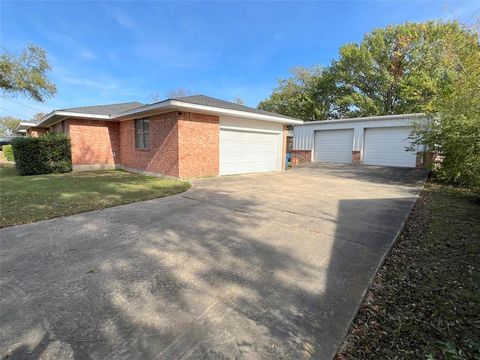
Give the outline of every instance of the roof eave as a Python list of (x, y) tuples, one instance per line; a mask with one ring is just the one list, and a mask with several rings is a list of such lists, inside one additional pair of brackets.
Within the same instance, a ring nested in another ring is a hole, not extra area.
[(19, 131), (23, 130), (21, 128), (27, 129), (36, 126), (36, 124), (28, 122), (20, 122), (16, 127), (14, 130), (15, 131)]
[(108, 115), (100, 115), (96, 114), (80, 113), (64, 111), (53, 111), (42, 118), (40, 122), (35, 127), (46, 127), (51, 126), (60, 121), (66, 118), (82, 118), (100, 120), (109, 120), (111, 117)]

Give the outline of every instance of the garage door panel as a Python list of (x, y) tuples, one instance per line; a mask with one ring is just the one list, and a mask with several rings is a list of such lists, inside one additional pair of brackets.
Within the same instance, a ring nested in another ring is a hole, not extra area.
[(351, 163), (352, 159), (353, 135), (353, 129), (342, 129), (340, 130), (323, 130), (315, 132), (314, 157), (314, 161), (319, 162), (346, 163)]
[(407, 151), (407, 148), (410, 144), (409, 136), (411, 131), (411, 127), (393, 127), (389, 128), (369, 128), (365, 129), (363, 164), (370, 165), (392, 166), (407, 167), (415, 167), (416, 160), (416, 156), (415, 152)]
[(275, 133), (267, 133), (221, 129), (220, 132), (220, 175), (236, 174), (258, 172), (275, 171), (279, 170), (278, 164), (279, 152), (279, 134)]

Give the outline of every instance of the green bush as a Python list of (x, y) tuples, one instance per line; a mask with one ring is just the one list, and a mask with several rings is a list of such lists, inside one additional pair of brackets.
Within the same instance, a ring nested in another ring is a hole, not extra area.
[(72, 171), (71, 150), (71, 146), (69, 138), (62, 134), (48, 134), (48, 135), (36, 138), (26, 137), (17, 138), (12, 141), (13, 152), (17, 171), (20, 175), (34, 175), (52, 173), (63, 173)]
[(8, 145), (10, 144), (6, 145), (3, 145), (2, 150), (6, 159), (11, 162), (14, 161), (14, 158), (12, 145)]

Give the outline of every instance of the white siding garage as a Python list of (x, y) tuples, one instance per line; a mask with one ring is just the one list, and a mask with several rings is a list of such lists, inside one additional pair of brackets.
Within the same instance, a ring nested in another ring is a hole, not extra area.
[(405, 167), (415, 167), (416, 159), (416, 152), (407, 151), (406, 149), (410, 144), (409, 137), (412, 127), (391, 127), (389, 128), (366, 128), (364, 138), (363, 162), (367, 165), (379, 165)]
[(223, 175), (249, 173), (259, 172), (278, 171), (282, 170), (283, 132), (283, 128), (282, 124), (260, 122), (229, 117), (220, 119), (219, 150), (219, 174)]
[(351, 163), (352, 157), (353, 135), (353, 129), (342, 129), (340, 130), (323, 130), (315, 131), (314, 148), (314, 161), (317, 162), (346, 163)]
[(415, 167), (417, 154), (421, 156), (417, 151), (423, 151), (420, 148), (412, 152), (405, 150), (409, 143), (409, 135), (415, 124), (428, 121), (424, 114), (408, 114), (402, 115), (375, 116), (371, 117), (307, 122), (294, 126), (293, 151), (295, 157), (295, 151), (299, 151), (299, 158), (308, 159), (309, 151), (313, 161), (320, 162), (350, 163), (357, 164), (410, 167)]

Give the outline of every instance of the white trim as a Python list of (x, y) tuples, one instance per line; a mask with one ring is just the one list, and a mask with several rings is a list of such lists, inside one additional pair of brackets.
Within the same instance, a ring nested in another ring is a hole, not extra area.
[(110, 119), (112, 118), (108, 115), (89, 114), (87, 113), (68, 112), (64, 111), (54, 111), (54, 115), (56, 115), (68, 117), (87, 117), (95, 119)]
[(365, 121), (385, 120), (404, 119), (420, 118), (424, 118), (427, 116), (423, 113), (414, 113), (410, 114), (391, 115), (379, 116), (372, 116), (368, 117), (350, 118), (338, 119), (314, 121), (304, 122), (301, 124), (294, 126), (305, 126), (315, 124), (326, 124), (335, 123)]
[[(49, 127), (54, 125), (68, 118), (85, 118), (101, 120), (109, 120), (112, 118), (108, 115), (103, 115), (83, 113), (72, 112), (55, 110), (43, 117), (40, 122), (31, 127)], [(55, 116), (63, 117), (47, 125), (43, 125), (44, 122)]]

